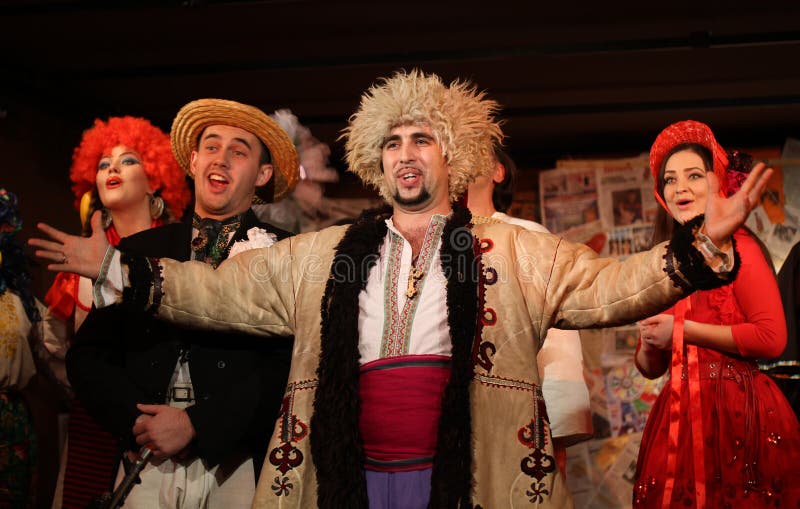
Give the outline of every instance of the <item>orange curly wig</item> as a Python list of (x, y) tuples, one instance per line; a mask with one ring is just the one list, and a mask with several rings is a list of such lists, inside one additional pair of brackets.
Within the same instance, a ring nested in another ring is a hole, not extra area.
[(169, 136), (145, 119), (126, 116), (124, 117), (110, 117), (107, 122), (96, 119), (93, 127), (84, 132), (79, 145), (74, 150), (70, 178), (73, 183), (72, 189), (76, 197), (75, 207), (79, 209), (81, 197), (88, 191), (96, 191), (96, 175), (100, 159), (117, 145), (123, 145), (138, 152), (150, 186), (160, 193), (172, 215), (179, 219), (190, 200), (190, 194), (183, 171), (178, 165), (172, 153)]

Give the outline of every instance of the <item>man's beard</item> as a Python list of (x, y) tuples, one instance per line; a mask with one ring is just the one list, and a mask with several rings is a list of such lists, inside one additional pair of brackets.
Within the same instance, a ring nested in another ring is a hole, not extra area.
[(396, 190), (394, 197), (395, 203), (405, 206), (412, 206), (419, 205), (426, 202), (432, 197), (425, 187), (423, 187), (417, 196), (409, 198), (402, 198), (400, 195), (399, 190)]

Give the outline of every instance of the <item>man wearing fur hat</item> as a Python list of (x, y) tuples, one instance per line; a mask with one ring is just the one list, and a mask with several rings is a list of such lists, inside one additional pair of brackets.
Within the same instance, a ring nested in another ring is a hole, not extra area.
[(35, 240), (39, 255), (55, 262), (53, 269), (78, 271), (95, 278), (106, 296), (125, 285), (125, 305), (146, 309), (163, 319), (217, 330), (230, 328), (264, 335), (295, 334), (295, 345), (286, 396), (259, 482), (253, 507), (381, 508), (386, 507), (572, 507), (572, 502), (556, 466), (535, 358), (548, 329), (598, 327), (630, 322), (664, 308), (691, 290), (723, 284), (734, 275), (729, 235), (743, 221), (770, 172), (756, 167), (743, 192), (727, 200), (715, 196), (705, 225), (686, 225), (671, 242), (621, 261), (600, 258), (587, 247), (506, 224), (472, 224), (469, 210), (454, 204), (478, 172), (492, 168), (492, 146), (501, 141), (502, 133), (494, 117), (497, 105), (464, 83), (443, 84), (439, 77), (414, 71), (383, 80), (365, 93), (345, 132), (348, 166), (390, 203), (385, 209), (365, 211), (352, 225), (296, 236), (265, 249), (238, 255), (214, 271), (202, 265), (141, 258), (108, 250), (102, 238), (76, 238), (42, 226), (55, 241)]
[[(291, 339), (255, 342), (240, 332), (208, 333), (162, 323), (137, 312), (116, 307), (93, 310), (78, 333), (77, 341), (67, 356), (68, 375), (78, 396), (101, 424), (123, 440), (123, 447), (133, 452), (146, 445), (153, 450), (154, 459), (141, 474), (143, 483), (134, 487), (124, 505), (128, 508), (250, 508), (258, 472), (263, 462), (269, 435), (282, 400), (291, 358)], [(269, 203), (284, 197), (298, 179), (298, 163), (294, 145), (281, 128), (259, 109), (231, 101), (204, 98), (182, 107), (173, 124), (171, 142), (177, 161), (195, 181), (194, 218), (139, 233), (122, 240), (119, 247), (129, 253), (186, 260), (198, 260), (214, 267), (237, 252), (270, 245), (290, 234), (260, 221), (249, 207), (256, 196)]]

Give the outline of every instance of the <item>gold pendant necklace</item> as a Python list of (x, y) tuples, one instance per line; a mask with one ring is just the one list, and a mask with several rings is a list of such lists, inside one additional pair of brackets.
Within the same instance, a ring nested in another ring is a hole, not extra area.
[(423, 270), (412, 266), (410, 270), (409, 275), (406, 293), (407, 298), (412, 299), (418, 294), (417, 282), (422, 279), (425, 273)]

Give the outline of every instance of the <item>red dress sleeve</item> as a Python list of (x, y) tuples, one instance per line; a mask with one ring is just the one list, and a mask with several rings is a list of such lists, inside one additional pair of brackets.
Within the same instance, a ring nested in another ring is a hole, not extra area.
[(741, 231), (734, 236), (741, 259), (741, 267), (733, 286), (734, 295), (745, 318), (744, 322), (731, 326), (733, 338), (740, 354), (745, 357), (771, 358), (779, 356), (784, 350), (787, 339), (786, 326), (781, 299), (776, 279), (755, 240), (747, 232)]

